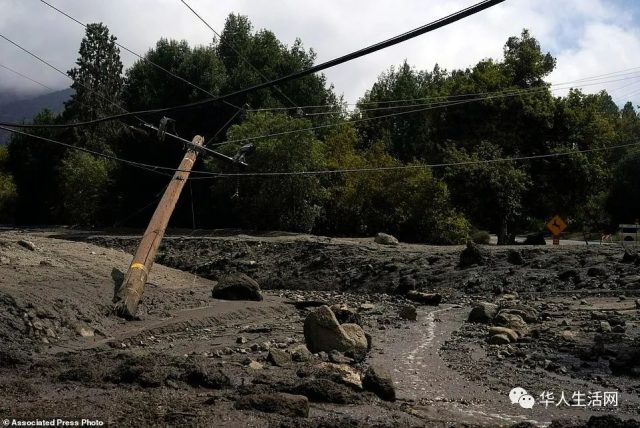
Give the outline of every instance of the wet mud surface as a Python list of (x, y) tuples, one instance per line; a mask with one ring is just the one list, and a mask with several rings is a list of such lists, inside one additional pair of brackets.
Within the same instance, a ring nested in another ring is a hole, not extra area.
[[(102, 419), (110, 425), (265, 426), (313, 427), (318, 426), (520, 426), (586, 426), (590, 417), (616, 416), (600, 426), (637, 426), (627, 420), (640, 420), (640, 319), (636, 301), (640, 296), (640, 261), (617, 246), (579, 247), (483, 247), (477, 263), (460, 263), (463, 247), (436, 247), (415, 245), (383, 246), (366, 239), (335, 239), (302, 235), (175, 237), (166, 238), (146, 289), (138, 321), (124, 321), (111, 314), (111, 300), (138, 240), (134, 237), (54, 232), (0, 231), (0, 390), (0, 416), (15, 418), (57, 417)], [(304, 319), (322, 303), (332, 307), (371, 336), (371, 348), (363, 362), (342, 354), (302, 353)], [(617, 392), (618, 406), (545, 405), (540, 402), (528, 410), (510, 402), (509, 391), (520, 386), (537, 399), (546, 391), (566, 394), (570, 405), (572, 393)], [(259, 282), (265, 299), (259, 302), (217, 300), (210, 296), (217, 280), (230, 273), (244, 273)], [(369, 388), (362, 387), (363, 374), (373, 365), (386, 367), (394, 382), (396, 401), (384, 401)], [(495, 305), (496, 314), (486, 320), (469, 322), (469, 314), (480, 301)], [(422, 305), (406, 293), (407, 287), (443, 297), (438, 306)], [(516, 330), (515, 338), (495, 345), (491, 335), (497, 327)], [(296, 397), (307, 397), (308, 415), (299, 414)]]

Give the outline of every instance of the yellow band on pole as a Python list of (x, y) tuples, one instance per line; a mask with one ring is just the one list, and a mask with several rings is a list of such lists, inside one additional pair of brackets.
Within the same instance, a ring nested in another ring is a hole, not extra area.
[(146, 267), (141, 263), (133, 263), (130, 267), (130, 269), (141, 269), (145, 271), (146, 273)]

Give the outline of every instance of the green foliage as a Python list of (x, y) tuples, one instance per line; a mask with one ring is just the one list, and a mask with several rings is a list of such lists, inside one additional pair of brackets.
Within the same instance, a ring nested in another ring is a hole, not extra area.
[[(452, 163), (461, 163), (461, 166), (447, 167), (444, 178), (452, 190), (455, 203), (468, 215), (474, 225), (497, 230), (499, 235), (498, 240), (500, 244), (507, 242), (508, 234), (515, 221), (522, 213), (522, 197), (530, 185), (529, 176), (513, 162), (481, 162), (503, 157), (501, 149), (495, 145), (487, 142), (482, 142), (470, 153), (460, 149), (453, 148), (449, 150), (447, 162)], [(476, 162), (472, 164), (463, 164), (468, 162)]]
[[(64, 148), (36, 139), (18, 134), (14, 134), (8, 146), (8, 168), (14, 180), (18, 195), (16, 206), (16, 221), (22, 224), (46, 224), (58, 222), (57, 211), (57, 206), (59, 199), (57, 180), (58, 169), (65, 152)], [(60, 120), (49, 111), (45, 110), (34, 117), (33, 122), (37, 124), (55, 124)], [(45, 129), (37, 129), (30, 132), (43, 137), (61, 139), (69, 135)]]
[(123, 85), (122, 72), (122, 65), (115, 37), (109, 34), (109, 29), (105, 25), (100, 24), (90, 24), (86, 27), (85, 36), (80, 44), (79, 56), (76, 62), (77, 67), (70, 70), (67, 74), (75, 81), (71, 86), (74, 90), (74, 94), (67, 104), (67, 113), (80, 120), (92, 120), (105, 114), (112, 114), (121, 111), (111, 103), (119, 100)]
[(111, 201), (106, 198), (109, 197), (110, 174), (114, 166), (111, 161), (103, 158), (97, 158), (87, 153), (74, 151), (64, 158), (60, 170), (60, 192), (64, 216), (71, 224), (93, 225), (101, 220), (101, 211), (103, 206)]
[(622, 159), (617, 166), (615, 172), (608, 204), (613, 218), (614, 224), (625, 223), (635, 223), (640, 217), (640, 150), (635, 150)]
[(489, 232), (482, 230), (477, 230), (471, 234), (471, 238), (473, 242), (477, 244), (486, 245), (490, 244), (490, 236)]
[(7, 169), (9, 158), (9, 153), (6, 146), (0, 146), (0, 222), (9, 222), (13, 221), (17, 196), (17, 192), (15, 184), (12, 177), (8, 172)]
[[(229, 178), (223, 185), (224, 190), (231, 196), (237, 189), (240, 195), (234, 199), (236, 217), (242, 226), (252, 229), (272, 229), (310, 232), (320, 214), (320, 208), (325, 195), (318, 176), (260, 176), (242, 178), (236, 187), (236, 180)], [(256, 172), (290, 172), (321, 169), (324, 163), (321, 144), (310, 131), (257, 140), (255, 153), (251, 157), (250, 166), (242, 171), (247, 173)], [(243, 143), (243, 139), (286, 131), (307, 128), (310, 124), (307, 120), (291, 118), (283, 114), (259, 113), (250, 115), (242, 125), (236, 125), (229, 130), (229, 138), (238, 142), (226, 146), (225, 150), (232, 156)], [(217, 166), (226, 172), (234, 172), (226, 164)]]
[(390, 168), (390, 170), (360, 173), (350, 173), (331, 176), (326, 184), (330, 195), (327, 202), (324, 228), (330, 233), (345, 234), (353, 233), (371, 235), (381, 231), (392, 233), (407, 241), (441, 243), (459, 243), (465, 241), (470, 225), (450, 207), (448, 190), (444, 184), (433, 177), (430, 170), (418, 164), (412, 164), (410, 169), (392, 170), (403, 165), (387, 153), (383, 144), (376, 144), (362, 153), (357, 150), (357, 135), (351, 126), (344, 126), (330, 133), (325, 142), (325, 155), (329, 169), (337, 169)]

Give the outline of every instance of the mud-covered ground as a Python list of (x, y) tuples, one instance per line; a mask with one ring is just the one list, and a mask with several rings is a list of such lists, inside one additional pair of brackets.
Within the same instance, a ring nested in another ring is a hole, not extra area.
[[(369, 239), (336, 239), (299, 235), (169, 237), (165, 240), (146, 289), (139, 321), (123, 321), (110, 313), (114, 291), (128, 265), (137, 242), (136, 237), (43, 232), (6, 231), (0, 233), (0, 419), (29, 419), (58, 417), (100, 419), (111, 425), (265, 426), (511, 426), (515, 424), (582, 426), (593, 416), (621, 418), (618, 426), (634, 426), (630, 419), (640, 420), (640, 321), (637, 300), (640, 296), (640, 259), (616, 246), (569, 247), (483, 247), (480, 264), (459, 264), (463, 247), (436, 247), (416, 245), (382, 246)], [(343, 305), (372, 338), (372, 348), (364, 362), (354, 362), (344, 355), (302, 355), (304, 318), (321, 303)], [(491, 323), (467, 322), (471, 309), (480, 301), (496, 304), (501, 309), (520, 311), (525, 322), (516, 342), (499, 345), (488, 343)], [(219, 278), (231, 272), (244, 272), (259, 282), (266, 298), (260, 302), (224, 301), (211, 298), (211, 289)], [(397, 401), (385, 401), (361, 387), (360, 376), (371, 365), (386, 367), (393, 377)], [(553, 392), (555, 402), (564, 392), (568, 405), (537, 402), (531, 410), (510, 403), (509, 390), (520, 386), (538, 400), (543, 392)], [(251, 400), (256, 397), (280, 397), (280, 392), (308, 397), (309, 417), (296, 416), (297, 406), (283, 399), (275, 413)], [(424, 292), (441, 294), (442, 302), (436, 306), (422, 306), (397, 291), (408, 284)], [(603, 392), (617, 392), (618, 406), (586, 403)], [(399, 314), (409, 305), (417, 307), (417, 321), (402, 318)], [(615, 419), (592, 420), (590, 426), (616, 426)]]

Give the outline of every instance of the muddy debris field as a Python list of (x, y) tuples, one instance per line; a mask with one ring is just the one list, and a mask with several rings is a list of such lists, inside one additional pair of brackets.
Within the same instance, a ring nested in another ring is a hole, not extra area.
[(288, 234), (167, 237), (160, 250), (135, 321), (126, 321), (113, 315), (112, 302), (139, 238), (131, 236), (97, 235), (59, 231), (2, 231), (0, 240), (0, 417), (26, 419), (59, 417), (100, 419), (110, 426), (388, 427), (468, 426), (638, 427), (640, 419), (640, 255), (616, 245), (513, 247), (479, 246), (438, 247), (360, 239), (332, 238)]

